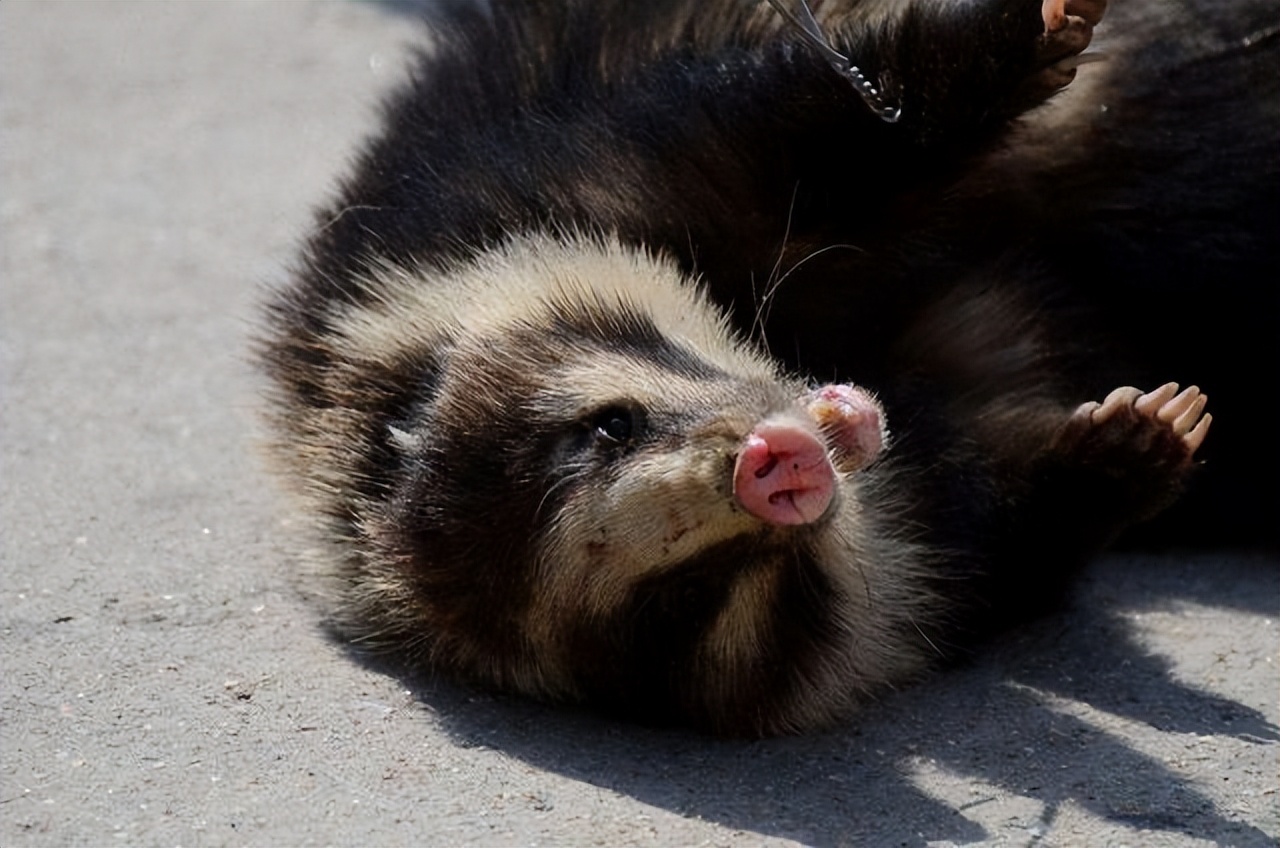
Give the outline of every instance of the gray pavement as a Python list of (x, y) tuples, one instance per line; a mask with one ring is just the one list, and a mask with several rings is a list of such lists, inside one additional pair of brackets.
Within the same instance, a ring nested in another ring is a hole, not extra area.
[(0, 845), (759, 845), (1275, 845), (1280, 834), (1280, 624), (1280, 562), (1262, 555), (1107, 556), (1090, 569), (1068, 611), (1014, 635), (969, 665), (887, 698), (839, 730), (806, 737), (740, 743), (638, 728), (429, 682), (412, 682), (354, 660), (325, 636), (293, 556), (289, 515), (254, 451), (257, 382), (244, 354), (262, 287), (279, 281), (311, 214), (374, 119), (377, 95), (401, 74), (413, 25), (385, 7), (352, 3), (5, 3), (0, 4), (0, 770)]

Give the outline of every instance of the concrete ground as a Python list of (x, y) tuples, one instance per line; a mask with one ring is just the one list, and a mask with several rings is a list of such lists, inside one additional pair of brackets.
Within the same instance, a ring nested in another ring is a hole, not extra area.
[(1091, 569), (1069, 611), (1015, 635), (970, 665), (884, 700), (844, 727), (826, 734), (757, 742), (728, 742), (626, 726), (434, 683), (410, 683), (354, 660), (326, 637), (294, 567), (288, 515), (253, 450), (257, 385), (244, 353), (262, 287), (279, 282), (310, 215), (374, 120), (376, 96), (398, 77), (415, 28), (391, 6), (313, 2), (212, 4), (0, 3), (0, 229), (0, 406), (0, 842), (4, 845), (663, 845), (1275, 845), (1279, 837), (1280, 562), (1264, 556), (1220, 553), (1180, 557), (1105, 557)]

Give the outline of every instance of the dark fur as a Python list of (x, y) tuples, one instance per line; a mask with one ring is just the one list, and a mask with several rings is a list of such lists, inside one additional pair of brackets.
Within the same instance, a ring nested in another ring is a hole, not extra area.
[[(819, 691), (817, 665), (834, 646), (832, 586), (801, 546), (749, 537), (727, 541), (637, 585), (609, 621), (564, 621), (575, 677), (565, 686), (530, 685), (507, 659), (537, 664), (523, 627), (536, 598), (531, 543), (561, 501), (551, 460), (569, 450), (561, 423), (526, 418), (527, 399), (550, 391), (541, 376), (614, 350), (670, 374), (716, 383), (715, 368), (638, 317), (588, 309), (485, 342), (493, 356), (465, 363), (495, 393), (453, 396), (461, 366), (449, 347), (407, 337), (395, 356), (350, 362), (334, 343), (334, 311), (374, 310), (385, 293), (367, 281), (373, 259), (446, 270), (465, 266), (522, 234), (600, 233), (671, 257), (790, 371), (872, 387), (884, 402), (894, 445), (862, 490), (883, 546), (922, 547), (929, 572), (904, 576), (921, 600), (894, 635), (904, 655), (949, 647), (1056, 598), (1072, 569), (1126, 526), (1164, 508), (1184, 486), (1186, 459), (1139, 420), (1076, 446), (1061, 435), (1070, 410), (1124, 383), (1199, 382), (1212, 397), (1218, 422), (1205, 450), (1213, 477), (1189, 521), (1228, 540), (1264, 537), (1277, 513), (1275, 440), (1265, 436), (1275, 404), (1280, 226), (1280, 45), (1264, 2), (1152, 8), (1118, 0), (1102, 26), (1117, 33), (1108, 63), (1082, 69), (1074, 90), (1021, 124), (1016, 118), (1043, 93), (1039, 2), (992, 0), (968, 6), (869, 4), (820, 14), (839, 48), (901, 89), (902, 121), (881, 122), (826, 63), (761, 5), (670, 0), (651, 3), (529, 3), (458, 17), (425, 53), (307, 248), (295, 284), (274, 300), (264, 357), (275, 384), (280, 455), (316, 495), (343, 579), (362, 588), (339, 602), (347, 628), (366, 641), (501, 687), (581, 699), (649, 720), (682, 720), (728, 732), (774, 732), (826, 721), (890, 679), (853, 680), (839, 697)], [(731, 691), (706, 694), (697, 650), (737, 579), (753, 569), (777, 570), (767, 583), (776, 610), (753, 667)], [(757, 400), (707, 402), (747, 421), (781, 405), (794, 383), (782, 377)], [(708, 415), (696, 397), (662, 426), (675, 433)], [(429, 430), (428, 447), (402, 451), (388, 431)], [(830, 708), (795, 709), (796, 692), (811, 684)], [(1231, 508), (1207, 509), (1229, 487)]]

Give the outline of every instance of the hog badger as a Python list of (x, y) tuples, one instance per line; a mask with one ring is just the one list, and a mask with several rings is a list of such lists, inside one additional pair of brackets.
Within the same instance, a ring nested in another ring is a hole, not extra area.
[[(820, 727), (1059, 593), (1074, 567), (1126, 528), (1171, 504), (1212, 444), (1205, 394), (1160, 362), (1197, 364), (1218, 354), (1195, 341), (1203, 268), (1220, 268), (1246, 293), (1275, 268), (1275, 250), (1258, 234), (1275, 221), (1274, 157), (1256, 129), (1277, 110), (1219, 104), (1271, 79), (1276, 47), (1262, 7), (1230, 18), (1246, 35), (1213, 35), (1201, 21), (1122, 19), (1109, 62), (1084, 62), (1105, 0), (979, 0), (961, 3), (769, 3), (746, 0), (565, 1), (477, 7), (440, 26), (306, 246), (291, 284), (273, 296), (259, 352), (271, 386), (272, 453), (316, 524), (337, 628), (357, 646), (483, 686), (726, 734), (776, 734)], [(1235, 143), (1253, 170), (1223, 187), (1198, 184), (1163, 122), (1162, 99), (1209, 95), (1220, 175)], [(1213, 234), (1184, 217), (1218, 202)], [(1110, 327), (1135, 302), (1152, 305), (1149, 318)], [(1197, 35), (1187, 48), (1153, 43), (1181, 31)], [(1151, 154), (1135, 146), (1146, 134), (1163, 140)], [(1142, 269), (1166, 275), (1157, 291)]]

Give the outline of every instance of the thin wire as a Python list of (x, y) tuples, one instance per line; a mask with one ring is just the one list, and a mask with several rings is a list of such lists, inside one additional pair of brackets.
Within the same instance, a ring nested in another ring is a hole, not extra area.
[(794, 27), (808, 44), (820, 52), (837, 71), (848, 79), (871, 111), (887, 123), (896, 123), (901, 115), (901, 105), (887, 103), (882, 94), (875, 86), (849, 58), (832, 47), (813, 15), (806, 0), (792, 0), (796, 10), (789, 9), (781, 0), (768, 0), (769, 4), (788, 22)]

